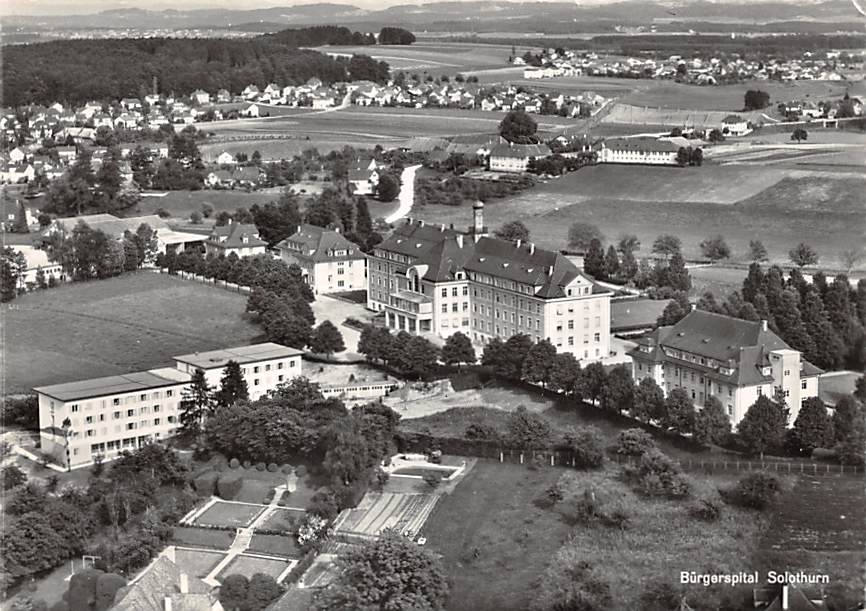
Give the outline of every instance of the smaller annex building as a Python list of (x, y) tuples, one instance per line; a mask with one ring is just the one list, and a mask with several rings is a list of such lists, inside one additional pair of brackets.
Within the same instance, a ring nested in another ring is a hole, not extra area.
[(338, 229), (328, 229), (309, 224), (299, 225), (294, 234), (276, 244), (281, 259), (288, 264), (297, 264), (314, 294), (318, 294), (367, 289), (366, 255), (362, 252), (359, 246), (345, 238)]

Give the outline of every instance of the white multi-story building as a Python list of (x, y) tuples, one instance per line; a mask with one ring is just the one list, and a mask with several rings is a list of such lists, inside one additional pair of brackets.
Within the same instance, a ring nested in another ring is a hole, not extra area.
[(253, 345), (173, 357), (176, 366), (34, 388), (38, 397), (41, 449), (69, 468), (91, 464), (96, 456), (112, 459), (123, 450), (133, 450), (149, 443), (171, 437), (180, 426), (181, 402), (193, 374), (198, 369), (202, 370), (209, 385), (218, 388), (226, 365), (230, 360), (238, 363), (248, 387), (250, 398), (255, 400), (276, 389), (280, 384), (301, 375), (301, 350), (271, 343)]
[(598, 153), (598, 162), (605, 163), (664, 165), (677, 165), (677, 156), (679, 149), (677, 145), (669, 141), (648, 137), (638, 137), (634, 138), (615, 138), (604, 140), (601, 144)]
[(490, 171), (513, 172), (524, 172), (528, 170), (531, 161), (546, 158), (551, 155), (551, 149), (545, 144), (501, 144), (491, 148), (489, 161)]
[(312, 225), (306, 224), (299, 226), (294, 234), (277, 244), (281, 259), (288, 264), (297, 264), (301, 269), (303, 275), (315, 294), (329, 293), (356, 290), (367, 290), (366, 256), (361, 250), (359, 246), (348, 240), (336, 229), (327, 229)]
[(748, 409), (762, 395), (773, 396), (778, 388), (784, 392), (790, 412), (789, 426), (795, 421), (801, 405), (806, 398), (818, 396), (818, 376), (822, 371), (801, 357), (800, 352), (793, 350), (767, 327), (767, 321), (753, 322), (695, 309), (675, 325), (661, 327), (639, 340), (637, 347), (629, 352), (634, 364), (633, 373), (636, 384), (645, 378), (652, 378), (667, 394), (677, 387), (685, 390), (700, 409), (710, 396), (720, 400), (734, 427), (740, 422)]

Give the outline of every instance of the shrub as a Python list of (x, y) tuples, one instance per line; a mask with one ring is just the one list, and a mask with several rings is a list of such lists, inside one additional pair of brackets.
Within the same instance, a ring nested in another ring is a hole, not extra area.
[(229, 462), (229, 466), (231, 469), (235, 469), (239, 468), (241, 463), (240, 462), (237, 458), (232, 458)]
[(278, 470), (278, 466), (274, 463), (269, 463), (267, 466), (267, 471), (273, 473), (277, 472)]
[(303, 465), (299, 465), (295, 470), (295, 475), (299, 478), (303, 478), (307, 473), (307, 468)]
[(265, 471), (266, 467), (265, 463), (259, 462), (255, 464), (255, 469), (260, 472), (261, 472)]
[(821, 448), (816, 448), (811, 452), (811, 457), (813, 460), (830, 461), (835, 461), (838, 457), (835, 449)]
[(494, 426), (487, 423), (471, 423), (466, 429), (464, 435), (466, 439), (471, 440), (481, 439), (488, 440), (495, 440), (499, 439), (500, 435), (499, 431)]
[(242, 479), (238, 476), (233, 476), (225, 475), (220, 477), (217, 483), (217, 489), (220, 497), (227, 500), (231, 500), (235, 498), (239, 492), (242, 486)]
[(763, 510), (771, 505), (781, 490), (781, 484), (778, 478), (768, 473), (762, 472), (753, 472), (740, 479), (734, 489), (720, 490), (723, 499), (728, 503), (752, 509)]
[(647, 496), (662, 496), (670, 498), (683, 498), (688, 496), (690, 487), (688, 481), (680, 471), (679, 466), (672, 460), (658, 449), (651, 449), (642, 455), (636, 468), (628, 469), (627, 474), (637, 481), (637, 490)]
[(714, 522), (719, 520), (721, 516), (721, 507), (718, 502), (712, 499), (700, 499), (697, 505), (696, 505), (690, 509), (690, 515), (695, 518), (707, 522)]
[(193, 487), (198, 494), (202, 496), (213, 496), (215, 491), (215, 486), (218, 478), (218, 474), (212, 471), (208, 471), (196, 477), (193, 481)]
[(656, 448), (655, 442), (649, 434), (640, 428), (632, 428), (621, 432), (617, 440), (616, 449), (617, 454), (625, 456), (641, 456), (648, 451)]
[(248, 469), (251, 468), (252, 464), (250, 460), (244, 460), (242, 464), (244, 469)]
[(576, 468), (592, 469), (601, 467), (604, 461), (604, 454), (601, 441), (602, 435), (600, 431), (595, 427), (588, 427), (577, 432), (572, 438), (568, 440), (573, 451), (574, 463)]
[(307, 512), (321, 517), (327, 520), (331, 520), (336, 517), (339, 511), (336, 495), (331, 491), (322, 490), (313, 495), (307, 508)]
[(624, 530), (628, 528), (630, 519), (622, 502), (621, 495), (615, 491), (587, 489), (576, 499), (571, 515), (566, 515), (567, 521), (574, 525), (578, 524), (588, 526), (600, 525)]

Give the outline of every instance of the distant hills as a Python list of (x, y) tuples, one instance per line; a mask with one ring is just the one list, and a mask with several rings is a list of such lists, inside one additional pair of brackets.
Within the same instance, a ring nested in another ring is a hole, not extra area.
[(87, 15), (39, 16), (10, 16), (0, 19), (5, 29), (172, 28), (233, 28), (253, 30), (257, 23), (265, 31), (292, 26), (339, 23), (354, 28), (377, 30), (384, 25), (397, 25), (417, 30), (472, 32), (564, 32), (606, 31), (616, 25), (645, 27), (673, 22), (703, 22), (758, 25), (775, 22), (807, 21), (837, 23), (841, 29), (864, 30), (863, 21), (848, 0), (771, 0), (762, 2), (750, 0), (691, 0), (657, 1), (635, 0), (601, 4), (596, 0), (576, 0), (572, 2), (510, 2), (494, 0), (397, 5), (377, 10), (366, 9), (350, 4), (324, 3), (246, 10), (215, 9), (176, 10), (115, 9)]

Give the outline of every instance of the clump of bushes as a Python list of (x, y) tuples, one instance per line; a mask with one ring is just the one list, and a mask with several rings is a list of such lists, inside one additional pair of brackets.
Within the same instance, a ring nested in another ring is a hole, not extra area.
[(652, 436), (642, 429), (638, 428), (632, 428), (621, 432), (616, 443), (615, 450), (618, 455), (636, 457), (641, 456), (649, 451), (657, 448), (656, 444)]
[(255, 464), (255, 469), (260, 472), (264, 472), (266, 468), (265, 464), (263, 462), (259, 462)]
[(241, 463), (240, 462), (237, 458), (232, 458), (229, 462), (229, 467), (232, 469), (237, 469), (239, 468)]
[(326, 490), (322, 490), (317, 492), (313, 495), (307, 508), (307, 512), (311, 514), (317, 515), (329, 521), (335, 518), (339, 512), (338, 502), (336, 496), (332, 491)]
[(499, 439), (500, 435), (499, 431), (493, 426), (487, 423), (472, 423), (467, 426), (464, 436), (467, 440), (495, 440)]
[(278, 471), (278, 467), (276, 463), (269, 463), (267, 466), (267, 471), (273, 473), (277, 472)]
[(601, 431), (595, 427), (589, 426), (578, 431), (567, 435), (565, 440), (573, 452), (574, 462), (574, 467), (582, 469), (593, 469), (600, 468), (604, 462), (604, 450), (601, 442), (602, 436)]
[(242, 464), (244, 469), (248, 469), (251, 468), (252, 464), (250, 460), (244, 460)]
[(752, 472), (740, 479), (735, 487), (728, 489), (720, 489), (719, 491), (723, 499), (730, 504), (752, 509), (763, 510), (769, 507), (774, 501), (781, 490), (781, 482), (776, 476), (763, 472)]
[(216, 482), (218, 478), (218, 474), (212, 471), (208, 471), (199, 475), (193, 479), (193, 486), (195, 490), (199, 495), (208, 497), (214, 495)]
[(586, 489), (576, 500), (571, 513), (566, 515), (567, 520), (573, 525), (593, 526), (597, 524), (607, 527), (617, 528), (623, 530), (628, 528), (630, 520), (627, 512), (622, 504), (619, 497), (605, 500), (602, 494), (593, 489)]
[(239, 492), (242, 486), (242, 479), (238, 476), (221, 476), (217, 483), (217, 489), (220, 497), (227, 500), (231, 500), (235, 498)]
[(637, 490), (643, 495), (679, 499), (687, 497), (690, 492), (690, 486), (688, 481), (681, 471), (679, 465), (658, 449), (651, 449), (643, 454), (640, 458), (637, 466), (626, 468), (625, 473), (627, 478), (635, 482)]
[(714, 499), (700, 499), (696, 505), (691, 508), (689, 513), (693, 518), (707, 522), (715, 522), (719, 520), (721, 516), (721, 505)]
[(295, 474), (298, 478), (302, 478), (306, 476), (307, 474), (307, 468), (303, 465), (299, 465), (295, 470)]

